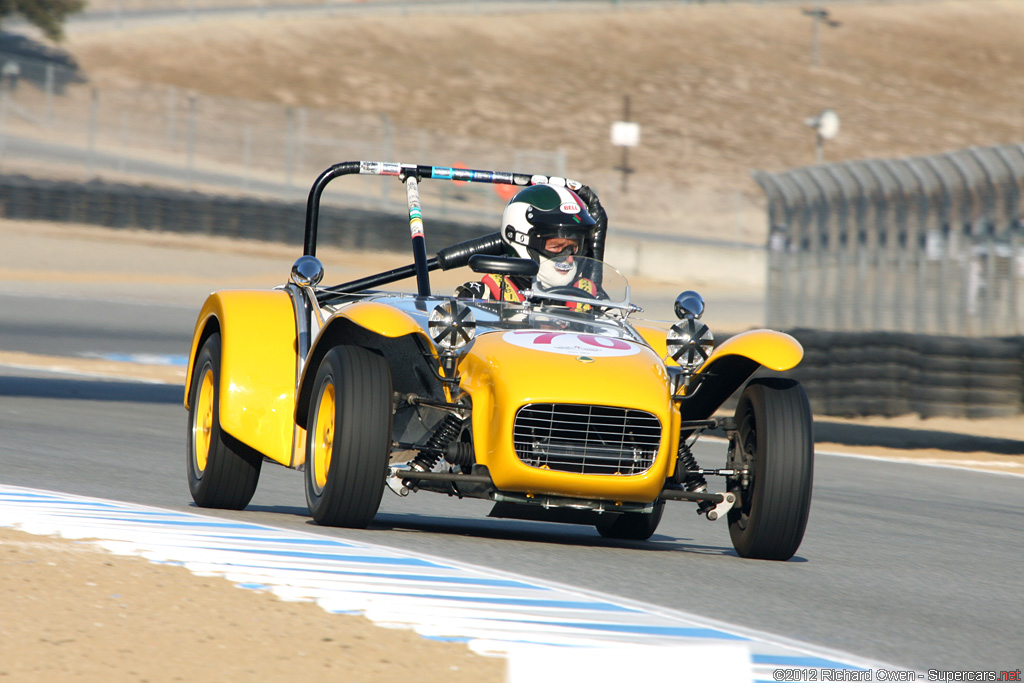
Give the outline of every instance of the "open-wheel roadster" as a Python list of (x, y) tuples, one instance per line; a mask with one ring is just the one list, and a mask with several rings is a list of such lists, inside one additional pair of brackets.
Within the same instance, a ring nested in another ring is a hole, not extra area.
[[(327, 169), (314, 183), (308, 198), (303, 255), (293, 264), (289, 282), (268, 291), (218, 291), (208, 296), (197, 321), (189, 361), (184, 404), (188, 410), (187, 475), (193, 500), (202, 507), (242, 509), (252, 500), (264, 459), (303, 471), (308, 508), (316, 523), (365, 528), (374, 518), (386, 488), (403, 497), (420, 490), (493, 501), (491, 516), (593, 525), (604, 537), (643, 540), (655, 533), (667, 501), (689, 501), (708, 521), (726, 517), (734, 548), (742, 557), (787, 560), (802, 541), (810, 507), (813, 461), (812, 417), (801, 385), (780, 376), (750, 378), (762, 367), (783, 372), (801, 361), (803, 350), (794, 338), (772, 330), (751, 330), (716, 345), (701, 318), (705, 302), (695, 291), (682, 292), (674, 304), (678, 321), (669, 328), (639, 321), (624, 277), (603, 261), (607, 221), (591, 188), (563, 178), (381, 162), (344, 162)], [(572, 287), (543, 288), (536, 279), (518, 302), (442, 296), (431, 291), (430, 273), (439, 269), (512, 275), (528, 279), (537, 274), (537, 262), (505, 255), (498, 234), (474, 238), (427, 255), (418, 184), (434, 179), (571, 188), (590, 208), (598, 224), (578, 255), (579, 267), (596, 286), (588, 292)], [(393, 176), (406, 185), (413, 264), (341, 284), (323, 285), (324, 270), (316, 255), (320, 198), (327, 183), (349, 174)], [(690, 448), (704, 431), (722, 428), (729, 439), (720, 467), (701, 467)], [(415, 280), (415, 290), (404, 294), (380, 288), (405, 279)], [(739, 390), (734, 416), (721, 416), (719, 408)], [(708, 479), (722, 483), (718, 492), (709, 489)]]

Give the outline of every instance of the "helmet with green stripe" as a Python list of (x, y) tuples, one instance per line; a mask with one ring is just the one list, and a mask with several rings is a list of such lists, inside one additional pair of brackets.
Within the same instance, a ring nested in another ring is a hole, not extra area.
[(501, 236), (507, 251), (522, 258), (530, 258), (540, 263), (542, 257), (554, 258), (562, 254), (564, 248), (553, 252), (547, 249), (548, 241), (552, 238), (576, 241), (576, 250), (582, 249), (587, 238), (593, 233), (595, 223), (577, 194), (568, 188), (549, 185), (533, 185), (520, 191), (510, 200), (503, 213)]

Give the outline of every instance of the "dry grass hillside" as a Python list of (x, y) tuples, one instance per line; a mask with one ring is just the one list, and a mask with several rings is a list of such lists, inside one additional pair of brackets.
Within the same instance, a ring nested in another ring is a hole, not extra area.
[[(842, 4), (830, 8), (841, 27), (821, 29), (821, 66), (811, 65), (811, 21), (797, 4), (746, 4), (619, 7), (608, 5), (555, 7), (542, 11), (470, 14), (207, 19), (132, 29), (70, 31), (68, 46), (94, 83), (158, 82), (212, 94), (315, 107), (386, 113), (396, 124), (530, 148), (568, 148), (570, 172), (613, 198), (619, 219), (692, 232), (731, 226), (743, 192), (747, 238), (758, 240), (760, 192), (748, 176), (751, 169), (779, 170), (814, 163), (814, 137), (803, 121), (828, 106), (840, 114), (843, 128), (826, 149), (827, 161), (932, 154), (959, 148), (1020, 142), (1024, 136), (1024, 7), (1020, 0), (961, 0)], [(638, 169), (627, 196), (620, 196), (616, 171), (622, 153), (609, 144), (609, 125), (622, 116), (623, 95), (631, 96), (633, 119), (642, 124), (642, 142), (629, 159)], [(713, 214), (728, 214), (728, 222), (715, 226)], [(643, 183), (657, 188), (656, 193), (638, 191)], [(448, 158), (414, 161), (452, 164)]]

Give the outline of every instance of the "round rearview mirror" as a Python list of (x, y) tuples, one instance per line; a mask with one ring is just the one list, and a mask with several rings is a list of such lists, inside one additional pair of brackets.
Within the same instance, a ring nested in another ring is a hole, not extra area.
[(695, 318), (699, 319), (702, 315), (704, 308), (704, 299), (697, 291), (688, 290), (683, 292), (677, 297), (674, 307), (676, 316), (680, 319)]
[(322, 264), (316, 257), (305, 255), (295, 261), (291, 270), (291, 281), (297, 285), (302, 286), (315, 286), (322, 280), (324, 273), (324, 269)]

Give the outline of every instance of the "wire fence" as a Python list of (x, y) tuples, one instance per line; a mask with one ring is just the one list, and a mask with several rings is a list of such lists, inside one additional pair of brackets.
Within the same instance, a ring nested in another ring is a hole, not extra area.
[(849, 331), (881, 330), (967, 337), (1020, 335), (1024, 310), (1021, 193), (1024, 188), (1024, 145), (966, 149), (931, 157), (847, 162), (774, 173), (754, 172), (754, 178), (767, 194), (769, 226), (766, 322), (775, 327)]
[[(553, 175), (566, 176), (567, 157), (564, 150), (513, 149), (485, 142), (394, 125), (386, 115), (317, 110), (229, 98), (202, 96), (172, 87), (147, 85), (101, 90), (91, 86), (78, 69), (53, 61), (0, 52), (0, 156), (38, 157), (80, 167), (91, 177), (104, 173), (125, 177), (171, 180), (190, 189), (204, 188), (291, 200), (305, 196), (309, 179), (338, 160), (365, 159), (420, 162), (424, 159), (443, 159), (464, 167), (509, 170), (545, 168)], [(442, 218), (463, 216), (470, 220), (499, 213), (506, 200), (490, 186), (442, 184), (426, 190)], [(385, 178), (364, 179), (349, 186), (348, 193), (325, 196), (325, 201), (403, 212), (404, 196)]]

